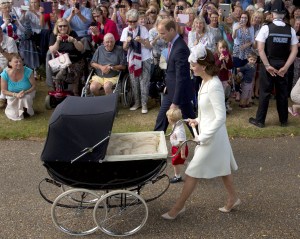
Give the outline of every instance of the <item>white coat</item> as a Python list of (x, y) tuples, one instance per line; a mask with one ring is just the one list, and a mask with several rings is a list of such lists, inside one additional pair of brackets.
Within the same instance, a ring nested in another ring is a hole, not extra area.
[(198, 120), (199, 140), (202, 144), (195, 148), (194, 156), (185, 173), (190, 176), (196, 178), (212, 178), (220, 176), (225, 176), (231, 174), (231, 170), (237, 170), (238, 167), (234, 158), (227, 132), (226, 125), (226, 115), (224, 91), (220, 80), (216, 75), (210, 80), (205, 83), (203, 81), (198, 94), (198, 115), (197, 122)]

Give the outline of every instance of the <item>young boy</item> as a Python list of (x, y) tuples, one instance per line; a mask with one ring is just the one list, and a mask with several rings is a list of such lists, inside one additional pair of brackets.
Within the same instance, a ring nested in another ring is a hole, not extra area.
[[(187, 145), (186, 145), (181, 148), (181, 152), (179, 154), (172, 158), (172, 164), (174, 168), (175, 177), (174, 175), (174, 177), (170, 179), (170, 183), (177, 183), (182, 181), (182, 178), (180, 174), (181, 165), (183, 165), (187, 156), (188, 156), (188, 149)], [(184, 126), (181, 122), (181, 124), (177, 125), (174, 131), (171, 135), (170, 137), (170, 141), (172, 146), (172, 155), (176, 154), (181, 143), (185, 141), (186, 139), (186, 135)], [(176, 123), (176, 122), (182, 119), (182, 114), (180, 109), (176, 108), (177, 109), (169, 109), (166, 113), (168, 120), (173, 129)]]
[(256, 65), (257, 55), (253, 52), (248, 54), (247, 58), (248, 62), (245, 66), (236, 69), (240, 73), (242, 73), (243, 77), (241, 84), (242, 93), (241, 96), (240, 104), (239, 106), (244, 109), (251, 107), (250, 102), (252, 95), (252, 84), (253, 84), (256, 71)]

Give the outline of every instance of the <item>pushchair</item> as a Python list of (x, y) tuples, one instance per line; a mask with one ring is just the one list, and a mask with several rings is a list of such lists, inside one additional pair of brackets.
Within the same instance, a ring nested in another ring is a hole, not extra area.
[[(85, 235), (95, 232), (98, 228), (108, 235), (117, 236), (125, 236), (133, 234), (140, 230), (146, 222), (148, 215), (148, 208), (146, 203), (158, 198), (169, 188), (169, 177), (163, 173), (167, 163), (167, 150), (164, 132), (144, 132), (116, 134), (111, 134), (118, 99), (118, 95), (114, 93), (106, 96), (92, 97), (76, 97), (70, 96), (57, 106), (52, 115), (49, 124), (49, 130), (42, 154), (41, 159), (51, 178), (42, 180), (39, 186), (39, 190), (43, 198), (52, 204), (51, 215), (56, 227), (67, 234), (76, 235)], [(51, 185), (59, 186), (65, 191), (52, 201), (45, 194), (45, 187)], [(148, 188), (153, 187), (158, 181), (163, 185), (149, 194)], [(142, 198), (146, 195), (148, 195), (147, 199)]]

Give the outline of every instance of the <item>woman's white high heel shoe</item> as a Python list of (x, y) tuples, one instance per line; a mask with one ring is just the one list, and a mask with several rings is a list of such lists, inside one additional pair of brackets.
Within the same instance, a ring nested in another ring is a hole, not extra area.
[(220, 211), (224, 213), (228, 213), (233, 209), (241, 204), (241, 200), (239, 199), (237, 199), (237, 200), (230, 209), (226, 209), (225, 206), (221, 208), (217, 209)]
[(168, 213), (163, 214), (162, 217), (163, 218), (167, 220), (173, 220), (177, 218), (177, 216), (185, 212), (186, 208), (184, 206), (178, 213), (175, 217), (171, 217)]

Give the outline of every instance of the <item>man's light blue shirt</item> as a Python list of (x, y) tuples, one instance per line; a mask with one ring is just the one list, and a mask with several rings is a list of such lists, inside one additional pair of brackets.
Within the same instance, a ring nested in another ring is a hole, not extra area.
[[(82, 7), (81, 5), (80, 10), (81, 14), (88, 20), (85, 22), (84, 22), (76, 15), (71, 19), (70, 24), (71, 28), (77, 33), (78, 37), (86, 37), (88, 34), (88, 29), (92, 21), (92, 14), (90, 9), (85, 7)], [(67, 19), (71, 14), (71, 12), (73, 9), (72, 7), (68, 9), (64, 12), (63, 18)]]

